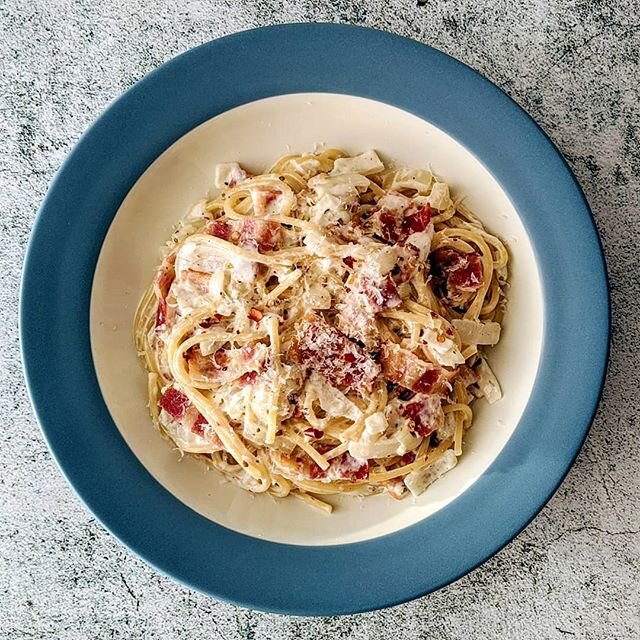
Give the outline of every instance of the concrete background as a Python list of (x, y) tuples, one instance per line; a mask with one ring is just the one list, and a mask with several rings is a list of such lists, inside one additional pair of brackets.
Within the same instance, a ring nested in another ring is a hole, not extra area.
[[(640, 634), (638, 450), (640, 339), (637, 305), (640, 295), (638, 256), (640, 152), (639, 37), (640, 4), (633, 0), (436, 0), (302, 1), (198, 0), (134, 0), (108, 3), (95, 0), (0, 0), (0, 130), (2, 134), (0, 173), (0, 638), (216, 638), (231, 639), (412, 638), (551, 638), (639, 638)], [(492, 79), (530, 112), (560, 148), (579, 177), (597, 219), (608, 260), (614, 308), (613, 349), (608, 380), (600, 410), (584, 450), (556, 496), (522, 535), (481, 568), (440, 592), (394, 609), (353, 617), (307, 620), (256, 613), (222, 604), (178, 586), (130, 555), (81, 507), (51, 460), (31, 411), (23, 381), (18, 351), (17, 300), (22, 257), (34, 215), (52, 176), (80, 134), (116, 96), (152, 69), (182, 51), (223, 34), (274, 22), (312, 21), (350, 22), (381, 28), (419, 39), (452, 54)]]

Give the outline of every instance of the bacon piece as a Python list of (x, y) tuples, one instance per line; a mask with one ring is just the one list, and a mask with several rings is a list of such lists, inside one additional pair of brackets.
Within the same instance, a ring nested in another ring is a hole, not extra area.
[(253, 360), (256, 353), (256, 347), (253, 345), (246, 345), (240, 349), (241, 361), (245, 363), (249, 363)]
[(401, 217), (395, 213), (383, 209), (378, 212), (377, 217), (380, 229), (380, 235), (388, 242), (394, 244), (400, 241), (402, 237), (402, 232)]
[(416, 455), (415, 451), (410, 451), (406, 453), (400, 458), (399, 462), (401, 466), (410, 464), (411, 463), (415, 461)]
[[(160, 398), (158, 405), (170, 416), (171, 420), (166, 421), (161, 414), (162, 423), (171, 438), (175, 440), (179, 447), (186, 451), (203, 452), (203, 445), (207, 453), (225, 449), (221, 441), (206, 419), (189, 400), (186, 395), (174, 387), (169, 387)], [(189, 431), (205, 441), (196, 442), (189, 435)]]
[(232, 236), (233, 231), (233, 227), (228, 223), (224, 221), (218, 220), (214, 220), (207, 224), (206, 230), (209, 234), (227, 241), (230, 241)]
[(356, 273), (356, 277), (352, 287), (338, 306), (337, 327), (350, 337), (361, 342), (370, 350), (376, 350), (380, 341), (380, 336), (375, 317), (382, 310), (396, 307), (402, 303), (395, 281), (391, 275), (382, 275), (378, 263), (364, 263)]
[(435, 284), (445, 284), (446, 294), (457, 294), (477, 291), (484, 283), (484, 273), (480, 253), (474, 252), (465, 254), (452, 249), (443, 247), (433, 252), (430, 257)]
[(367, 460), (363, 460), (352, 457), (347, 451), (344, 454), (329, 461), (329, 466), (326, 470), (322, 470), (318, 465), (312, 462), (310, 466), (309, 474), (312, 479), (318, 479), (324, 481), (349, 480), (366, 480), (369, 476), (369, 464)]
[(316, 428), (312, 427), (308, 428), (303, 431), (304, 435), (310, 439), (317, 439), (315, 440), (321, 439), (324, 435), (324, 431), (321, 430)]
[(155, 325), (156, 329), (162, 328), (166, 324), (167, 314), (167, 306), (166, 299), (163, 298), (158, 300), (156, 310), (156, 314)]
[(427, 229), (431, 221), (431, 206), (427, 203), (419, 210), (407, 214), (407, 210), (390, 210), (382, 208), (376, 214), (374, 220), (374, 225), (377, 221), (378, 230), (379, 234), (389, 243), (394, 244), (405, 241), (411, 234), (421, 232)]
[(478, 382), (479, 377), (476, 371), (475, 371), (466, 365), (460, 365), (456, 370), (456, 380), (460, 382), (465, 388), (474, 384)]
[(157, 300), (156, 318), (155, 327), (158, 328), (165, 326), (167, 319), (167, 309), (166, 298), (168, 294), (175, 277), (175, 267), (176, 253), (173, 253), (166, 257), (158, 271), (154, 283), (154, 290)]
[(407, 236), (416, 233), (426, 230), (431, 221), (432, 215), (431, 208), (428, 202), (419, 211), (404, 218), (403, 223), (403, 231), (407, 233)]
[(251, 190), (252, 200), (255, 214), (258, 216), (264, 215), (269, 212), (270, 206), (281, 196), (281, 192), (276, 190), (270, 189), (255, 188)]
[(257, 371), (251, 371), (244, 374), (240, 377), (240, 384), (245, 385), (250, 385), (254, 384), (257, 377), (258, 373)]
[(380, 336), (373, 309), (372, 309), (368, 299), (364, 294), (357, 290), (351, 290), (345, 296), (343, 302), (338, 305), (338, 314), (336, 320), (338, 328), (345, 334), (351, 338), (359, 341), (365, 345), (368, 350), (376, 350), (380, 341)]
[(204, 329), (212, 328), (218, 324), (223, 317), (221, 314), (215, 313), (211, 317), (204, 320), (200, 322), (200, 326)]
[(264, 314), (258, 309), (256, 308), (251, 308), (248, 314), (248, 317), (252, 320), (256, 322), (258, 322), (262, 319)]
[(220, 374), (221, 370), (228, 363), (228, 356), (224, 350), (220, 350), (208, 356), (203, 355), (199, 347), (193, 347), (185, 354), (188, 364), (189, 376), (205, 377), (209, 379), (214, 379)]
[(438, 382), (440, 377), (440, 372), (438, 368), (430, 368), (425, 371), (412, 386), (412, 390), (419, 393), (430, 393)]
[(204, 436), (205, 427), (209, 424), (202, 414), (198, 412), (198, 415), (193, 423), (191, 428), (192, 432), (198, 434), (196, 435)]
[(411, 430), (418, 436), (425, 437), (444, 426), (444, 413), (442, 409), (440, 397), (432, 395), (418, 394), (401, 407), (400, 413), (411, 422)]
[(273, 221), (256, 218), (248, 218), (243, 221), (242, 231), (240, 235), (240, 246), (251, 250), (255, 250), (260, 252), (273, 251), (279, 249), (282, 243), (282, 229), (280, 223)]
[(380, 363), (382, 367), (382, 373), (385, 378), (406, 388), (421, 393), (441, 393), (445, 388), (447, 377), (443, 369), (423, 360), (409, 351), (395, 344), (388, 342), (383, 345), (380, 356)]
[(391, 275), (386, 275), (378, 283), (367, 277), (361, 278), (359, 285), (362, 291), (367, 298), (373, 311), (377, 312), (398, 306), (402, 302), (395, 283)]
[[(252, 372), (257, 374), (263, 369), (266, 357), (267, 348), (263, 345), (259, 345), (259, 349), (252, 345), (248, 345), (239, 349), (220, 349), (211, 355), (204, 356), (197, 345), (188, 350), (186, 357), (190, 376), (203, 378), (211, 382), (223, 383), (232, 381)], [(250, 376), (244, 380), (244, 384), (252, 384), (255, 379)]]
[(317, 372), (330, 384), (342, 389), (360, 392), (370, 392), (373, 384), (380, 372), (380, 368), (367, 352), (352, 341), (340, 331), (330, 325), (320, 316), (308, 313), (296, 326), (296, 332), (287, 355), (289, 359)]
[(170, 416), (176, 420), (180, 420), (185, 416), (190, 405), (190, 403), (186, 395), (174, 387), (169, 387), (161, 397), (158, 403), (160, 407), (166, 411)]
[(190, 429), (194, 434), (207, 439), (212, 448), (211, 451), (215, 450), (214, 448), (221, 451), (224, 450), (224, 446), (222, 442), (203, 415), (192, 405), (189, 408), (187, 417), (183, 422), (183, 424), (188, 424), (189, 419), (193, 419)]
[(477, 291), (483, 284), (484, 278), (481, 256), (476, 253), (473, 253), (464, 255), (455, 268), (450, 271), (447, 283), (449, 287), (460, 291), (471, 292)]

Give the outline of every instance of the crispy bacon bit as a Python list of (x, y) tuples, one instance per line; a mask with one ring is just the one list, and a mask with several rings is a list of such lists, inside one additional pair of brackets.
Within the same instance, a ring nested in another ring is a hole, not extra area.
[(188, 363), (188, 370), (190, 376), (198, 377), (203, 376), (209, 378), (215, 378), (222, 367), (224, 367), (228, 359), (228, 357), (224, 350), (218, 350), (212, 355), (208, 356), (204, 356), (198, 346), (194, 346), (185, 353), (185, 357)]
[(364, 344), (369, 351), (377, 350), (380, 340), (379, 330), (376, 322), (375, 315), (385, 309), (397, 307), (402, 301), (392, 275), (381, 275), (379, 268), (373, 268), (365, 264), (356, 274), (356, 278), (351, 289), (347, 289), (347, 293), (338, 307), (339, 312), (336, 320), (338, 328), (351, 338)]
[(167, 256), (167, 257), (161, 266), (156, 276), (154, 287), (159, 297), (166, 298), (172, 283), (175, 278), (175, 266), (176, 254), (174, 253)]
[(432, 216), (431, 207), (427, 202), (422, 209), (417, 212), (406, 217), (403, 222), (403, 229), (408, 235), (415, 233), (424, 231), (430, 224)]
[(206, 230), (209, 234), (227, 241), (231, 240), (233, 230), (232, 226), (228, 223), (224, 221), (219, 220), (215, 220), (210, 222), (207, 226)]
[(211, 317), (204, 320), (200, 322), (200, 326), (205, 329), (212, 328), (223, 319), (223, 315), (215, 313)]
[(296, 326), (296, 334), (287, 355), (288, 358), (318, 372), (328, 383), (345, 390), (353, 390), (361, 393), (370, 391), (380, 372), (380, 368), (371, 358), (366, 351), (357, 345), (341, 332), (327, 323), (322, 317), (314, 314), (307, 314)]
[(395, 283), (391, 276), (387, 275), (381, 281), (377, 283), (370, 279), (365, 277), (360, 279), (360, 288), (367, 298), (373, 311), (377, 312), (398, 306), (402, 302)]
[(343, 260), (344, 264), (349, 268), (353, 268), (355, 263), (355, 259), (354, 258), (350, 256), (346, 256)]
[(334, 448), (335, 445), (330, 444), (326, 443), (316, 443), (315, 448), (318, 452), (319, 453), (323, 455), (330, 451)]
[(317, 440), (321, 439), (324, 435), (324, 431), (316, 428), (310, 427), (303, 431), (304, 435), (308, 438)]
[(194, 434), (207, 439), (209, 443), (220, 451), (224, 450), (224, 446), (218, 435), (211, 429), (208, 430), (208, 434), (206, 428), (210, 426), (205, 417), (195, 409), (192, 405), (188, 411), (197, 413), (197, 414), (191, 426), (191, 430)]
[(460, 365), (456, 370), (456, 380), (460, 382), (465, 388), (478, 382), (479, 377), (477, 373), (467, 365)]
[(209, 381), (224, 382), (235, 380), (250, 372), (260, 372), (264, 366), (264, 353), (267, 349), (262, 345), (259, 353), (254, 345), (248, 345), (239, 349), (220, 349), (211, 355), (204, 356), (199, 347), (195, 346), (188, 350), (185, 356), (188, 366), (189, 376), (203, 378)]
[(245, 385), (250, 385), (254, 384), (258, 374), (256, 371), (251, 371), (244, 374), (240, 377), (240, 384)]
[(211, 356), (210, 357), (213, 361), (217, 368), (221, 368), (227, 365), (229, 361), (229, 357), (228, 353), (224, 350), (220, 349)]
[(261, 252), (272, 251), (279, 249), (282, 243), (282, 227), (278, 222), (256, 218), (248, 218), (243, 221), (242, 230), (240, 236), (240, 245), (245, 248)]
[(190, 403), (186, 395), (174, 387), (169, 387), (164, 393), (158, 402), (159, 406), (167, 412), (174, 419), (179, 420), (184, 417), (190, 405)]
[(484, 283), (484, 273), (480, 254), (475, 252), (465, 254), (449, 248), (440, 248), (433, 252), (430, 257), (435, 284), (445, 288), (444, 295), (451, 294), (457, 294), (477, 291)]
[(158, 300), (156, 311), (155, 327), (160, 328), (164, 326), (166, 322), (167, 312), (167, 308), (166, 299), (163, 298)]
[(240, 353), (241, 351), (241, 358), (243, 362), (250, 362), (254, 357), (256, 350), (255, 345), (247, 345), (242, 347)]
[(198, 434), (196, 435), (204, 436), (204, 429), (208, 424), (206, 418), (200, 413), (199, 413), (193, 424), (191, 428), (192, 432)]
[(440, 371), (436, 368), (431, 369), (427, 369), (417, 380), (412, 386), (412, 390), (418, 393), (430, 393), (439, 380), (440, 376)]
[(426, 437), (444, 425), (444, 415), (441, 404), (440, 398), (432, 395), (418, 394), (408, 403), (402, 407), (401, 414), (411, 422), (411, 429), (417, 436)]
[(257, 188), (252, 190), (252, 197), (255, 215), (261, 216), (266, 214), (271, 204), (276, 201), (278, 197), (280, 197), (281, 191), (270, 189)]
[(392, 244), (402, 242), (408, 238), (411, 234), (424, 231), (429, 225), (431, 221), (431, 206), (427, 203), (418, 211), (407, 215), (403, 212), (383, 209), (377, 212), (377, 218), (380, 235), (388, 242)]
[(472, 292), (477, 290), (483, 285), (483, 272), (481, 256), (475, 252), (471, 254), (466, 254), (459, 262), (457, 268), (451, 270), (448, 279), (448, 286), (461, 291), (468, 291)]
[(158, 302), (156, 312), (156, 318), (155, 327), (157, 328), (165, 326), (167, 318), (167, 311), (166, 298), (168, 294), (175, 277), (175, 266), (176, 254), (172, 252), (164, 261), (157, 273), (154, 283), (154, 291)]
[(380, 226), (380, 232), (383, 238), (388, 242), (394, 244), (401, 240), (402, 234), (401, 217), (391, 212), (384, 209), (378, 212), (378, 218)]
[(309, 474), (312, 479), (318, 479), (327, 481), (344, 480), (348, 480), (352, 481), (359, 480), (366, 480), (369, 476), (369, 464), (367, 460), (356, 459), (347, 452), (329, 461), (329, 466), (326, 470), (322, 470), (318, 465), (312, 462), (310, 466)]
[(411, 451), (406, 453), (401, 457), (399, 461), (401, 465), (406, 465), (410, 464), (415, 461), (416, 455), (414, 451)]
[(254, 320), (252, 321), (258, 322), (262, 319), (264, 315), (259, 309), (255, 308), (251, 308), (251, 309), (248, 314), (249, 319)]
[(420, 393), (441, 392), (445, 383), (442, 369), (423, 360), (411, 352), (392, 343), (385, 343), (382, 348), (380, 356), (380, 362), (385, 378), (406, 388)]

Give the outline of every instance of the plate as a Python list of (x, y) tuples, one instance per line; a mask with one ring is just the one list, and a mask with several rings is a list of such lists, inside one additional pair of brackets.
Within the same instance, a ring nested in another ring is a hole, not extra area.
[[(284, 95), (255, 101), (230, 110), (200, 125), (172, 145), (143, 173), (120, 206), (103, 244), (93, 280), (90, 322), (93, 358), (103, 397), (116, 425), (140, 461), (164, 487), (198, 512), (234, 530), (277, 542), (317, 545), (356, 542), (394, 532), (429, 516), (458, 496), (485, 471), (509, 439), (524, 410), (534, 384), (542, 342), (542, 293), (532, 246), (513, 205), (490, 173), (469, 151), (444, 132), (408, 112), (370, 99), (336, 94), (308, 93)], [(326, 140), (336, 141), (352, 154), (373, 145), (383, 158), (405, 166), (427, 166), (436, 161), (439, 174), (493, 230), (509, 243), (513, 268), (508, 309), (500, 342), (491, 355), (491, 364), (502, 382), (505, 400), (490, 406), (482, 401), (474, 405), (474, 426), (465, 437), (465, 454), (456, 468), (417, 500), (393, 501), (385, 494), (361, 501), (346, 496), (332, 499), (337, 508), (331, 518), (299, 501), (263, 499), (240, 489), (192, 458), (181, 459), (155, 432), (139, 426), (148, 424), (146, 377), (131, 346), (131, 318), (159, 260), (159, 249), (169, 237), (178, 217), (210, 191), (214, 165), (238, 157), (252, 171), (262, 173), (275, 159), (291, 151), (292, 140), (300, 151)]]
[[(586, 435), (601, 391), (608, 351), (609, 307), (605, 268), (597, 234), (584, 196), (559, 152), (532, 120), (499, 89), (461, 63), (425, 45), (377, 31), (341, 25), (301, 25), (263, 28), (226, 37), (189, 51), (147, 76), (112, 105), (84, 135), (57, 174), (38, 215), (26, 256), (21, 297), (21, 332), (24, 363), (31, 400), (52, 453), (75, 491), (101, 522), (128, 547), (166, 574), (214, 597), (265, 610), (306, 615), (350, 613), (392, 605), (442, 587), (487, 559), (518, 533), (548, 500), (570, 467)], [(491, 407), (481, 404), (460, 465), (417, 500), (392, 503), (385, 496), (339, 503), (335, 516), (326, 517), (297, 502), (249, 495), (190, 460), (182, 462), (151, 429), (145, 408), (144, 375), (132, 349), (131, 319), (137, 300), (158, 261), (158, 249), (181, 214), (211, 188), (213, 164), (236, 159), (258, 171), (288, 150), (305, 151), (320, 142), (355, 152), (374, 146), (385, 157), (405, 165), (429, 164), (508, 245), (512, 256), (512, 283), (503, 339), (491, 357), (505, 390), (505, 399)], [(416, 78), (409, 91), (402, 68)]]

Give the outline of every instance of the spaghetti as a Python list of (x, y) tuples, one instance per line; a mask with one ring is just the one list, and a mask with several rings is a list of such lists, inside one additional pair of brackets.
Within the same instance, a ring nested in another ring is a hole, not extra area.
[(332, 507), (325, 496), (343, 493), (365, 495), (386, 491), (394, 498), (418, 494), (455, 464), (463, 449), (463, 437), (473, 420), (472, 401), (479, 396), (493, 403), (501, 398), (500, 387), (482, 351), (498, 342), (505, 303), (508, 253), (500, 240), (486, 231), (480, 221), (461, 204), (452, 201), (448, 186), (425, 170), (387, 169), (373, 150), (351, 157), (332, 149), (320, 153), (284, 156), (265, 175), (249, 176), (236, 162), (216, 167), (217, 198), (201, 202), (182, 220), (168, 244), (155, 278), (142, 297), (135, 318), (135, 343), (149, 373), (149, 409), (156, 428), (183, 453), (196, 456), (252, 492), (267, 492), (278, 498), (293, 495), (330, 513)]

